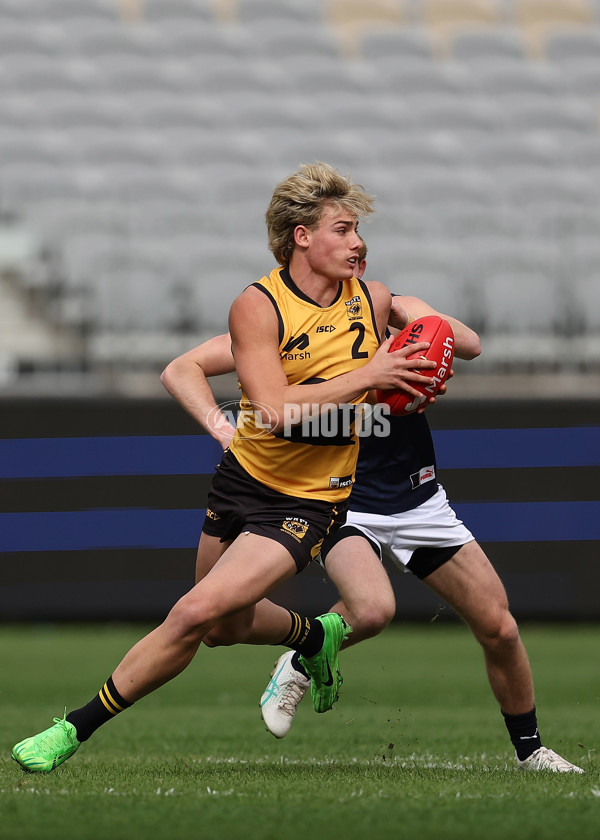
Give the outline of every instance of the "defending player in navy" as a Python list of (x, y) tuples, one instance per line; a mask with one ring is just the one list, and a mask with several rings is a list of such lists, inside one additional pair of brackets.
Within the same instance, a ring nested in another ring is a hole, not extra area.
[[(353, 632), (346, 644), (353, 644), (381, 632), (395, 615), (395, 599), (387, 573), (377, 558), (384, 554), (398, 567), (413, 572), (444, 599), (463, 617), (482, 647), (490, 685), (502, 711), (520, 769), (572, 773), (584, 771), (542, 744), (538, 730), (531, 668), (516, 623), (509, 610), (505, 590), (492, 565), (468, 529), (457, 518), (437, 480), (435, 450), (425, 414), (412, 414), (400, 418), (388, 417), (390, 435), (383, 438), (377, 435), (363, 437), (347, 523), (326, 539), (322, 554), (327, 572), (341, 596), (333, 608), (352, 622)], [(228, 336), (222, 335), (178, 358), (163, 373), (163, 381), (171, 394), (226, 448), (233, 432), (227, 421), (209, 426), (205, 418), (217, 407), (205, 377), (233, 370)], [(261, 700), (262, 716), (270, 732), (281, 739), (290, 730), (297, 707), (311, 684), (294, 650), (280, 656)], [(253, 624), (240, 634), (240, 627), (221, 625), (206, 636), (206, 644), (273, 644), (287, 625), (289, 611), (265, 599), (257, 605)], [(474, 359), (480, 352), (479, 337), (461, 322), (443, 315), (450, 322), (456, 337), (456, 353), (462, 359)], [(405, 308), (415, 317), (438, 313), (419, 298), (394, 298), (398, 328), (404, 326), (408, 317)], [(356, 268), (361, 277), (365, 266), (366, 247)]]

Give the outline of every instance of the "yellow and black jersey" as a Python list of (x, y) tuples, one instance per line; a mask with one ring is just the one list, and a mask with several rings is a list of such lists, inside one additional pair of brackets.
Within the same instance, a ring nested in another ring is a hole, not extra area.
[[(297, 423), (302, 406), (286, 405), (283, 432), (273, 435), (260, 425), (260, 416), (243, 392), (237, 428), (230, 449), (244, 469), (258, 481), (282, 493), (298, 497), (321, 499), (333, 502), (347, 498), (352, 487), (358, 453), (354, 405), (364, 402), (366, 393), (344, 406), (332, 405), (325, 411), (317, 405), (310, 407), (303, 423)], [(366, 283), (355, 278), (340, 282), (337, 295), (329, 306), (322, 308), (296, 287), (286, 268), (278, 268), (253, 285), (262, 291), (273, 303), (279, 321), (279, 350), (283, 368), (290, 385), (324, 382), (362, 366), (372, 357), (380, 342), (370, 295)]]

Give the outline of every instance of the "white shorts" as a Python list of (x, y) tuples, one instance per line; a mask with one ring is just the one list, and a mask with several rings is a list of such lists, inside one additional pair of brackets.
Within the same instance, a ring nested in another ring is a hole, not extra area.
[(439, 484), (437, 493), (431, 498), (415, 508), (398, 514), (386, 515), (363, 513), (349, 510), (345, 526), (352, 526), (364, 533), (371, 542), (379, 546), (380, 556), (390, 560), (403, 571), (418, 548), (440, 549), (463, 545), (474, 540), (474, 536), (457, 517), (450, 505), (443, 487)]

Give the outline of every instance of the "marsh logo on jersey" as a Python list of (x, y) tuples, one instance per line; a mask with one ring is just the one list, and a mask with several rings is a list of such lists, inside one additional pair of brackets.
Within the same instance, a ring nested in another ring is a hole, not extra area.
[[(311, 358), (310, 352), (307, 349), (309, 345), (309, 336), (305, 333), (301, 333), (297, 338), (292, 337), (281, 351), (281, 358), (287, 360), (305, 360)], [(297, 350), (302, 352), (293, 352)]]
[(350, 321), (361, 319), (363, 318), (362, 311), (362, 306), (361, 297), (358, 295), (349, 300), (344, 302), (347, 308), (347, 314)]
[(282, 523), (281, 530), (286, 533), (290, 534), (299, 543), (307, 533), (309, 526), (306, 520), (296, 517), (287, 517)]
[(209, 508), (207, 508), (206, 511), (206, 516), (211, 519), (215, 521), (220, 519), (220, 516), (213, 511)]
[(435, 465), (422, 468), (419, 472), (411, 474), (410, 478), (411, 480), (412, 489), (416, 489), (423, 484), (436, 479), (435, 469)]
[(352, 475), (348, 475), (341, 477), (330, 477), (329, 484), (329, 489), (345, 488), (343, 487), (351, 486), (353, 482)]

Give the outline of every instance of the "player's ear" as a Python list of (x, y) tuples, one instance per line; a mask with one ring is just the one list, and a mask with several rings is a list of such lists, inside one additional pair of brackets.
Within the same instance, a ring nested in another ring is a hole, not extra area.
[(363, 258), (363, 259), (359, 261), (357, 268), (356, 276), (359, 280), (364, 275), (366, 268), (367, 262), (366, 258)]
[(294, 230), (294, 241), (296, 245), (303, 247), (308, 247), (310, 240), (309, 235), (309, 231), (307, 227), (303, 225), (298, 225)]

